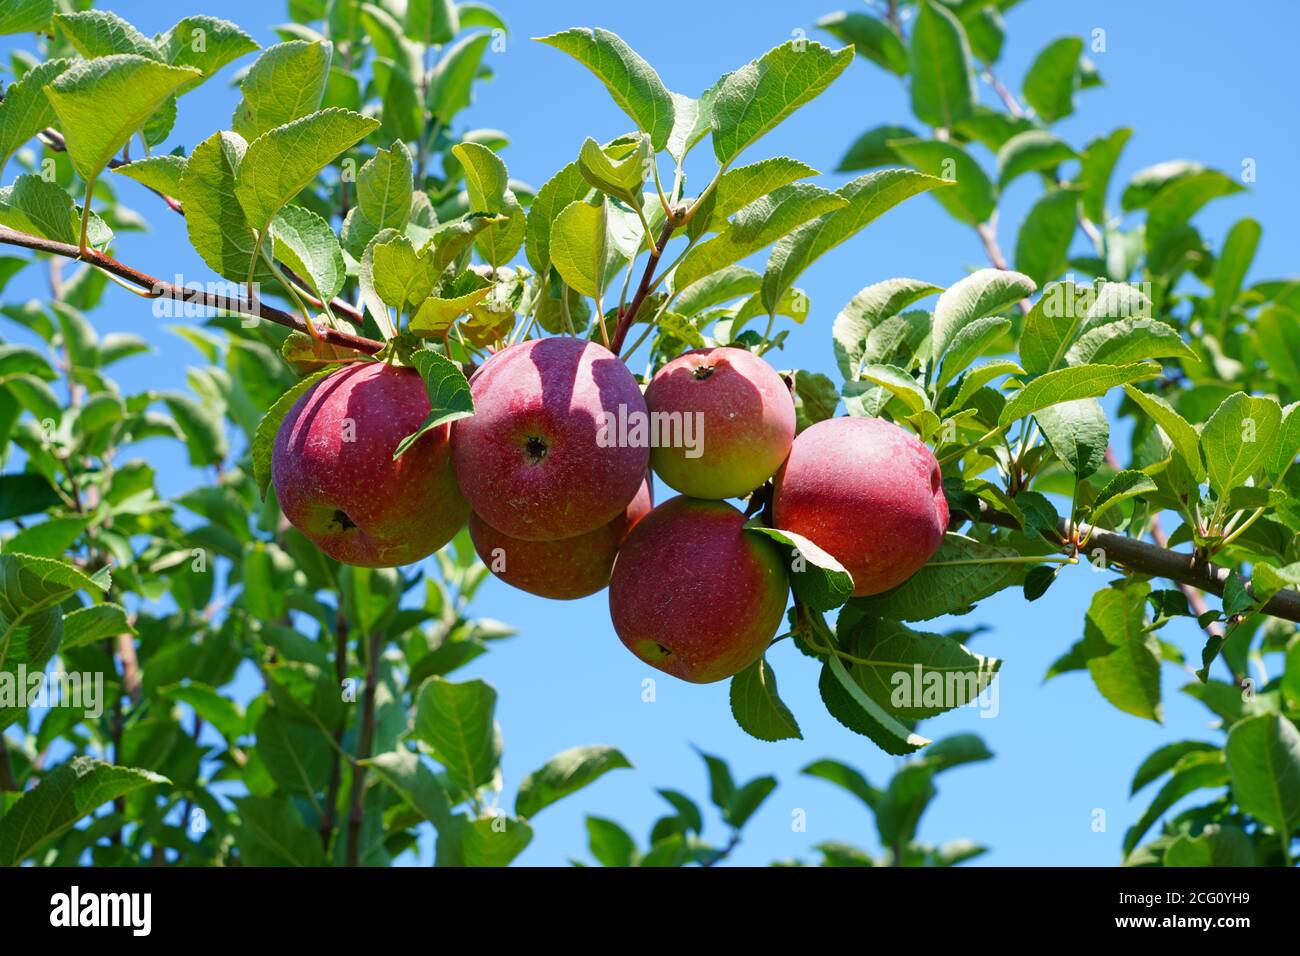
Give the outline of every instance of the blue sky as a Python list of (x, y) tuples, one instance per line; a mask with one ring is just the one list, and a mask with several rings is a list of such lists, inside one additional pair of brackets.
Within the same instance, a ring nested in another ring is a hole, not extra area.
[[(674, 786), (707, 803), (705, 768), (690, 745), (727, 756), (740, 779), (772, 772), (781, 784), (752, 822), (733, 860), (752, 865), (810, 853), (813, 843), (834, 838), (878, 849), (870, 818), (851, 796), (797, 772), (818, 757), (832, 756), (857, 766), (879, 786), (895, 761), (827, 716), (816, 692), (817, 667), (785, 642), (769, 657), (806, 739), (769, 745), (748, 738), (730, 719), (726, 683), (698, 688), (655, 674), (624, 650), (610, 627), (604, 593), (572, 604), (543, 601), (489, 580), (476, 603), (477, 613), (513, 623), (521, 633), (459, 674), (487, 679), (499, 690), (507, 793), (553, 753), (577, 744), (603, 742), (621, 747), (635, 765), (540, 813), (523, 864), (554, 864), (586, 855), (584, 814), (618, 819), (642, 841), (652, 820), (666, 809), (653, 789)], [(1274, 0), (1233, 9), (1203, 0), (1064, 2), (1029, 0), (1007, 14), (1008, 39), (998, 76), (1015, 90), (1037, 50), (1058, 36), (1105, 30), (1106, 52), (1090, 53), (1107, 85), (1078, 95), (1078, 112), (1056, 128), (1075, 147), (1124, 124), (1136, 129), (1115, 175), (1119, 186), (1138, 168), (1166, 159), (1191, 158), (1233, 174), (1253, 158), (1259, 175), (1249, 192), (1214, 203), (1197, 221), (1216, 245), (1236, 219), (1249, 214), (1264, 224), (1264, 237), (1248, 281), (1296, 274), (1300, 227), (1292, 167), (1300, 146), (1292, 99), (1300, 81), (1293, 40), (1300, 34), (1300, 5)], [(920, 834), (932, 842), (966, 836), (991, 847), (986, 864), (1109, 865), (1118, 861), (1121, 836), (1146, 805), (1127, 796), (1132, 771), (1150, 749), (1185, 736), (1215, 739), (1207, 711), (1178, 690), (1187, 680), (1170, 666), (1164, 671), (1165, 727), (1120, 714), (1103, 701), (1083, 674), (1041, 683), (1046, 666), (1079, 637), (1089, 597), (1107, 578), (1086, 567), (1070, 567), (1045, 599), (1027, 605), (1016, 590), (987, 600), (958, 626), (989, 625), (972, 643), (979, 652), (1004, 658), (996, 718), (965, 710), (926, 723), (928, 736), (978, 731), (998, 758), (944, 776)], [(670, 88), (695, 96), (722, 74), (795, 35), (828, 40), (811, 26), (820, 15), (839, 9), (834, 0), (706, 3), (664, 0), (651, 8), (579, 0), (551, 3), (500, 0), (512, 30), (504, 51), (487, 54), (494, 74), (456, 128), (500, 127), (512, 138), (503, 155), (513, 176), (538, 185), (575, 156), (583, 138), (609, 139), (629, 125), (595, 79), (567, 56), (528, 39), (574, 25), (598, 25), (617, 32), (654, 65)], [(811, 314), (773, 363), (835, 374), (829, 328), (837, 311), (864, 285), (905, 275), (947, 286), (984, 261), (979, 241), (925, 196), (892, 211), (815, 265), (799, 283), (810, 294)], [(790, 154), (828, 172), (857, 133), (883, 122), (911, 123), (904, 92), (894, 79), (860, 58), (827, 92), (758, 144), (747, 159)], [(151, 338), (158, 351), (117, 367), (127, 389), (184, 387), (184, 368), (203, 361), (193, 348), (160, 328), (143, 301), (112, 287), (94, 318), (101, 332), (127, 330)], [(185, 243), (182, 224), (147, 193), (123, 181), (117, 189), (156, 229), (121, 236), (117, 257), (154, 275), (205, 279), (209, 274)], [(268, 26), (284, 17), (282, 4), (236, 0), (121, 0), (108, 5), (150, 34), (191, 13), (214, 13), (236, 21), (265, 45), (276, 41)], [(228, 122), (237, 97), (227, 81), (229, 72), (188, 97), (172, 141), (188, 148)], [(153, 444), (138, 450), (158, 467), (164, 491), (176, 493), (200, 480), (176, 449)], [(1002, 202), (1001, 243), (1010, 256), (1019, 222), (1039, 188), (1023, 176)], [(1173, 625), (1164, 633), (1195, 657), (1201, 637), (1193, 625)], [(7, 296), (45, 296), (37, 270), (14, 281)], [(642, 702), (642, 680), (658, 676), (656, 702)], [(806, 811), (807, 833), (791, 832), (794, 811)], [(829, 173), (818, 182), (834, 188), (848, 177)], [(723, 842), (722, 825), (710, 815), (711, 836)], [(1105, 832), (1093, 828), (1097, 809), (1105, 812)], [(701, 167), (690, 184), (699, 189), (709, 172)]]

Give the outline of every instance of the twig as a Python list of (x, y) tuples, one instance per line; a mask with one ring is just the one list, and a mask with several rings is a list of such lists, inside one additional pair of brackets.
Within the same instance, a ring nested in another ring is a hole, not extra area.
[[(83, 255), (77, 246), (37, 237), (6, 227), (0, 227), (0, 243), (85, 261), (109, 274), (125, 280), (140, 289), (146, 298), (165, 298), (188, 304), (201, 304), (213, 309), (266, 320), (305, 333), (309, 331), (301, 317), (259, 302), (250, 302), (177, 286), (139, 271), (93, 249)], [(374, 354), (383, 348), (382, 342), (335, 329), (320, 329), (321, 337), (324, 342), (367, 354)]]
[[(1087, 550), (1101, 549), (1108, 564), (1112, 563), (1149, 576), (1163, 578), (1221, 597), (1232, 570), (1207, 561), (1197, 561), (1192, 554), (1173, 550), (1079, 522), (1073, 529), (1078, 538), (1087, 541)], [(1300, 592), (1293, 590), (1280, 590), (1261, 609), (1262, 613), (1282, 619), (1300, 623)], [(1014, 528), (1019, 527), (1011, 516), (995, 511), (981, 501), (977, 521)], [(1061, 519), (1056, 530), (1059, 537), (1053, 542), (1059, 545), (1070, 538), (1071, 528), (1067, 519)]]
[(375, 686), (378, 674), (378, 660), (382, 647), (382, 631), (377, 628), (369, 636), (367, 644), (367, 659), (365, 681), (362, 699), (362, 720), (357, 745), (356, 760), (353, 765), (349, 804), (348, 837), (346, 865), (352, 867), (359, 866), (361, 826), (362, 828), (366, 769), (362, 762), (370, 757), (374, 728)]
[[(337, 809), (338, 795), (341, 783), (341, 762), (343, 727), (341, 724), (334, 732), (335, 745), (325, 807), (319, 829), (323, 847), (327, 852), (333, 834)], [(336, 616), (335, 667), (336, 682), (341, 687), (347, 677), (347, 647), (349, 630), (346, 617), (340, 605)]]
[(662, 229), (657, 243), (650, 253), (636, 292), (631, 303), (626, 310), (620, 310), (618, 323), (609, 345), (609, 350), (616, 355), (620, 353), (628, 332), (650, 289), (655, 270), (666, 244), (677, 225), (676, 218), (670, 216)]

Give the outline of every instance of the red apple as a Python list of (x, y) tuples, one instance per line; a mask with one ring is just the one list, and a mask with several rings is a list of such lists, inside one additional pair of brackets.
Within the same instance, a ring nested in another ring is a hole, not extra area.
[(492, 355), (470, 378), (475, 415), (454, 423), (452, 433), (453, 464), (462, 490), (480, 519), (507, 536), (523, 540), (543, 541), (574, 537), (601, 528), (622, 514), (644, 481), (650, 449), (623, 441), (618, 430), (607, 427), (610, 420), (645, 417), (645, 403), (637, 381), (618, 358), (598, 344), (569, 337), (554, 337), (523, 342)]
[(401, 566), (423, 559), (447, 543), (467, 521), (469, 509), (460, 492), (451, 465), (449, 426), (445, 425), (424, 434), (396, 461), (392, 455), (401, 440), (418, 429), (431, 409), (426, 389), (417, 371), (380, 362), (353, 364), (322, 379), (300, 397), (280, 425), (273, 450), (272, 477), (279, 505), (288, 520), (331, 557), (346, 564), (369, 567)]
[[(668, 485), (688, 496), (715, 499), (744, 496), (765, 483), (786, 459), (795, 435), (796, 420), (793, 399), (785, 383), (766, 361), (746, 349), (722, 347), (688, 352), (669, 362), (655, 375), (646, 392), (646, 404), (660, 431), (660, 442), (651, 452), (652, 468)], [(664, 444), (666, 428), (673, 428), (673, 442)]]
[(619, 548), (630, 531), (652, 509), (652, 493), (648, 479), (622, 514), (600, 528), (574, 537), (550, 541), (528, 541), (509, 537), (493, 528), (475, 514), (470, 514), (469, 529), (477, 554), (495, 575), (512, 586), (546, 598), (568, 600), (590, 595), (606, 587)]
[(805, 536), (838, 559), (853, 576), (855, 597), (876, 594), (894, 587), (915, 573), (940, 546), (950, 517), (939, 465), (930, 450), (909, 432), (880, 418), (844, 417), (825, 420), (810, 426), (796, 438), (788, 460), (776, 476), (772, 516), (777, 527)]
[(762, 655), (782, 622), (788, 594), (788, 581), (782, 553), (767, 537), (744, 530), (745, 516), (730, 504), (678, 496), (657, 507), (631, 531), (618, 554), (609, 588), (611, 620), (622, 642), (641, 660), (668, 673), (693, 683), (710, 683), (735, 675)]

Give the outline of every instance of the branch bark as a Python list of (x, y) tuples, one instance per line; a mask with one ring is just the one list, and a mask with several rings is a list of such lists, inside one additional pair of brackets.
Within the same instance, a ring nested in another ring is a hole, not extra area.
[(375, 695), (378, 672), (378, 659), (383, 647), (382, 632), (377, 628), (368, 638), (365, 682), (362, 699), (362, 719), (357, 745), (356, 760), (353, 765), (349, 802), (348, 837), (346, 865), (350, 867), (358, 866), (360, 861), (360, 839), (364, 813), (364, 799), (366, 770), (362, 762), (371, 756), (374, 728)]
[[(0, 227), (0, 244), (11, 245), (87, 262), (137, 287), (145, 297), (155, 299), (164, 298), (187, 304), (198, 303), (214, 309), (265, 320), (308, 334), (307, 326), (301, 317), (259, 302), (245, 299), (230, 299), (212, 293), (183, 288), (144, 273), (92, 249), (85, 257), (77, 246), (37, 237), (6, 227)], [(321, 339), (328, 344), (344, 347), (365, 354), (375, 354), (383, 348), (384, 343), (340, 330), (318, 327)]]
[(670, 216), (662, 229), (656, 245), (656, 251), (651, 252), (637, 289), (632, 300), (627, 309), (619, 314), (619, 319), (608, 349), (616, 356), (620, 353), (629, 330), (649, 292), (655, 270), (662, 255), (666, 244), (677, 225), (676, 217)]
[[(1231, 569), (1208, 562), (1194, 562), (1192, 554), (1175, 551), (1080, 522), (1073, 531), (1085, 541), (1089, 553), (1098, 548), (1103, 550), (1107, 563), (1121, 565), (1133, 571), (1170, 580), (1176, 583), (1221, 596)], [(1271, 616), (1300, 623), (1300, 591), (1282, 590), (1273, 596), (1262, 608), (1262, 612)], [(1014, 528), (1018, 527), (1011, 516), (991, 510), (982, 501), (978, 521)], [(1058, 543), (1069, 539), (1071, 530), (1067, 521), (1063, 518), (1058, 525)]]

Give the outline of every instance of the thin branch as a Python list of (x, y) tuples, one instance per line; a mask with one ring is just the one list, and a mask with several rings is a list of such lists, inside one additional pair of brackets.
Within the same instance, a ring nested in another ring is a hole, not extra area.
[[(11, 245), (84, 261), (139, 288), (149, 298), (168, 299), (187, 304), (200, 304), (216, 310), (267, 320), (305, 334), (309, 331), (301, 317), (267, 305), (177, 286), (139, 271), (93, 249), (83, 256), (77, 246), (37, 237), (5, 227), (0, 227), (0, 244)], [(383, 348), (382, 342), (335, 329), (320, 329), (323, 342), (367, 354), (375, 354)]]
[(669, 217), (660, 234), (658, 241), (650, 254), (636, 292), (631, 303), (626, 310), (620, 312), (617, 326), (609, 345), (609, 350), (617, 356), (620, 352), (630, 328), (647, 296), (654, 276), (654, 272), (667, 242), (677, 226), (676, 217)]
[(352, 867), (359, 866), (361, 830), (364, 816), (364, 800), (366, 769), (362, 762), (370, 757), (374, 731), (376, 686), (378, 675), (378, 659), (383, 648), (382, 631), (376, 628), (367, 641), (367, 657), (365, 681), (362, 699), (362, 719), (357, 745), (356, 760), (353, 764), (349, 802), (348, 837), (346, 865)]
[[(335, 826), (339, 791), (341, 782), (341, 764), (342, 742), (344, 728), (341, 724), (334, 732), (334, 740), (335, 744), (325, 806), (319, 829), (324, 850), (328, 851)], [(348, 676), (347, 651), (349, 630), (346, 617), (341, 606), (336, 614), (335, 655), (335, 670), (336, 682), (341, 689)]]
[[(1176, 551), (1079, 522), (1073, 529), (1079, 539), (1086, 540), (1089, 553), (1100, 547), (1107, 563), (1122, 565), (1130, 570), (1153, 577), (1163, 578), (1221, 597), (1232, 570), (1207, 561), (1196, 561), (1191, 553)], [(1300, 622), (1300, 591), (1283, 590), (1276, 593), (1261, 609), (1262, 613), (1285, 620)], [(1013, 517), (993, 510), (981, 501), (978, 521), (1018, 529)], [(1057, 528), (1058, 538), (1054, 543), (1059, 545), (1070, 538), (1071, 530), (1068, 520), (1062, 519)]]

